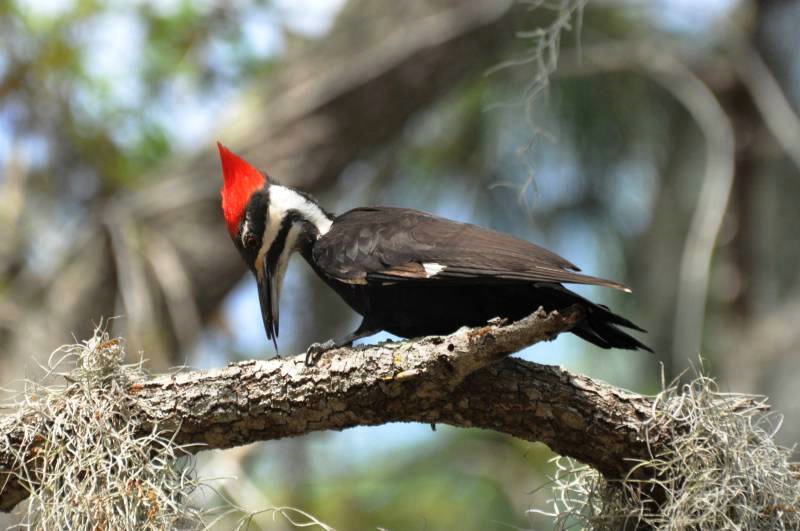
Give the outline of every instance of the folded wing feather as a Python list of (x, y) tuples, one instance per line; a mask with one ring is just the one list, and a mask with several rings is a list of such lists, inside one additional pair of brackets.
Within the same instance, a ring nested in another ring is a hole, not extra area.
[(316, 262), (328, 274), (345, 282), (356, 283), (375, 281), (413, 281), (466, 282), (473, 280), (521, 281), (592, 284), (630, 291), (624, 284), (578, 273), (578, 267), (556, 254), (529, 242), (501, 233), (470, 224), (460, 223), (415, 210), (389, 207), (372, 207), (352, 210), (337, 218), (329, 231), (315, 243), (313, 251)]

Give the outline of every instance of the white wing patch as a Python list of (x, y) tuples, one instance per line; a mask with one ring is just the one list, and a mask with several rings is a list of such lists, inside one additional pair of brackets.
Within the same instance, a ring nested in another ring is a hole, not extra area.
[(425, 271), (427, 278), (430, 278), (436, 275), (445, 269), (446, 269), (446, 266), (436, 263), (422, 263), (423, 267)]

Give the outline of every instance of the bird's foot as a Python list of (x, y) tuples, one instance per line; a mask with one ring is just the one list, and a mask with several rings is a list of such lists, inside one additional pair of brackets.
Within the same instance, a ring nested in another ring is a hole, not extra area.
[(313, 366), (322, 354), (339, 346), (333, 339), (320, 343), (312, 343), (307, 349), (305, 357), (305, 366)]

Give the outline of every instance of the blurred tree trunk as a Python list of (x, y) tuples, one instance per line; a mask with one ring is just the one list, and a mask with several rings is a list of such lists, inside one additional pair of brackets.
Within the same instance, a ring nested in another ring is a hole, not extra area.
[[(353, 158), (390, 140), (401, 131), (408, 118), (433, 103), (466, 76), (479, 72), (498, 61), (496, 52), (514, 38), (509, 2), (469, 0), (379, 4), (353, 0), (345, 7), (329, 35), (296, 55), (291, 53), (278, 73), (252, 90), (252, 94), (219, 137), (257, 165), (287, 183), (316, 191), (330, 185)], [(116, 197), (98, 212), (92, 212), (78, 231), (70, 253), (44, 285), (23, 274), (16, 277), (8, 290), (19, 317), (0, 339), (0, 372), (5, 383), (21, 372), (12, 370), (14, 359), (40, 358), (73, 336), (86, 338), (94, 322), (103, 317), (120, 315), (121, 333), (138, 341), (131, 350), (145, 349), (152, 364), (159, 369), (183, 361), (167, 354), (185, 352), (245, 270), (222, 226), (219, 203), (219, 170), (215, 148), (209, 146), (191, 157), (166, 164), (142, 190)]]
[[(783, 118), (796, 122), (799, 113), (798, 101), (792, 101), (792, 68), (798, 39), (793, 28), (789, 30), (782, 21), (791, 20), (791, 11), (798, 11), (797, 3), (784, 0), (764, 0), (753, 4), (753, 28), (747, 43), (772, 79), (765, 80), (762, 72), (753, 71), (752, 61), (739, 61), (741, 75), (731, 92), (729, 111), (737, 124), (737, 178), (734, 208), (731, 212), (732, 238), (731, 260), (736, 279), (740, 279), (740, 288), (726, 317), (730, 320), (720, 335), (724, 340), (715, 342), (723, 354), (718, 361), (725, 382), (729, 388), (744, 392), (759, 392), (771, 397), (772, 405), (788, 418), (797, 419), (800, 412), (795, 390), (800, 368), (796, 354), (800, 344), (797, 322), (798, 300), (796, 262), (781, 263), (789, 254), (783, 248), (794, 235), (785, 229), (796, 225), (796, 186), (785, 186), (800, 177), (800, 167), (785, 150), (776, 149), (776, 145), (784, 147), (776, 136), (775, 123), (771, 124), (756, 99), (756, 84), (774, 81), (794, 114)], [(777, 437), (781, 443), (792, 447), (800, 437), (800, 427), (797, 422), (787, 422)]]

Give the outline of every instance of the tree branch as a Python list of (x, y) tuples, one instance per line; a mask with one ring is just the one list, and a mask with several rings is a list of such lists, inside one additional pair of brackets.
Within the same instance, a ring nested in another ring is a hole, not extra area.
[[(473, 329), (464, 328), (448, 336), (433, 336), (403, 342), (339, 349), (324, 354), (313, 368), (304, 365), (302, 355), (284, 359), (242, 361), (220, 369), (188, 371), (133, 383), (128, 390), (130, 418), (142, 419), (141, 432), (156, 430), (175, 433), (176, 443), (198, 443), (195, 450), (228, 448), (248, 443), (306, 434), (310, 432), (400, 421), (434, 423), (495, 430), (530, 441), (542, 441), (557, 452), (580, 459), (610, 477), (619, 477), (627, 471), (631, 459), (647, 457), (643, 422), (650, 417), (651, 399), (557, 368), (506, 357), (510, 354), (540, 341), (550, 340), (573, 326), (581, 316), (581, 310), (575, 306), (561, 313), (541, 311), (513, 324), (496, 323)], [(13, 456), (31, 439), (31, 413), (23, 410), (0, 421), (0, 483), (0, 510), (9, 511), (29, 494), (15, 474), (20, 469)]]

